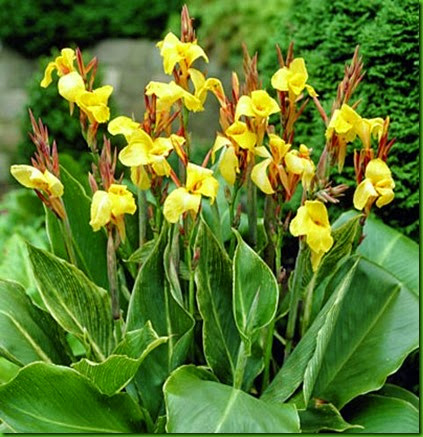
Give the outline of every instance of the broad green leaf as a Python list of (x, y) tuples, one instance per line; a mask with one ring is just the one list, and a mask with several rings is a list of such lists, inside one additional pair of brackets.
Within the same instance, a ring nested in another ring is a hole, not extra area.
[[(3, 257), (0, 266), (0, 278), (2, 279), (16, 281), (24, 288), (25, 292), (32, 300), (36, 305), (45, 310), (45, 308), (37, 289), (35, 280), (27, 254), (26, 243), (24, 239), (18, 234), (13, 234), (9, 239), (5, 241), (2, 253)], [(46, 246), (45, 242), (38, 238), (36, 238), (37, 234), (34, 231), (34, 237), (30, 238), (31, 243), (38, 247), (45, 248)]]
[(64, 192), (63, 199), (69, 219), (76, 255), (78, 259), (78, 267), (94, 282), (103, 288), (108, 289), (106, 250), (107, 243), (105, 234), (102, 230), (94, 232), (89, 224), (90, 218), (91, 199), (87, 195), (83, 187), (65, 168), (61, 168), (61, 180), (64, 186)]
[(128, 394), (120, 394), (108, 397), (100, 393), (88, 379), (81, 375), (75, 370), (65, 367), (44, 363), (32, 363), (21, 370), (14, 379), (0, 387), (0, 418), (15, 431), (21, 433), (131, 433), (143, 431), (143, 416), (139, 408)]
[(401, 399), (409, 403), (419, 410), (419, 398), (413, 393), (399, 386), (393, 384), (387, 383), (377, 392), (375, 394), (389, 397)]
[[(268, 401), (283, 402), (287, 400), (297, 389), (303, 382), (307, 371), (310, 379), (312, 378), (311, 369), (308, 367), (310, 362), (317, 361), (315, 357), (321, 356), (328, 341), (326, 337), (332, 331), (334, 324), (339, 312), (342, 301), (349, 288), (359, 261), (352, 258), (341, 267), (327, 287), (332, 290), (329, 299), (314, 321), (309, 329), (290, 355), (265, 392), (262, 394), (261, 399)], [(319, 363), (317, 362), (313, 365), (318, 369)], [(318, 333), (326, 333), (326, 336)]]
[(239, 233), (235, 231), (238, 243), (234, 256), (233, 267), (233, 282), (234, 312), (236, 325), (245, 343), (247, 354), (250, 352), (251, 345), (257, 332), (269, 324), (275, 316), (277, 310), (279, 293), (277, 281), (272, 272), (267, 265), (242, 239)]
[(22, 287), (18, 283), (0, 280), (0, 355), (20, 366), (36, 361), (44, 361), (49, 363), (68, 364), (70, 359), (66, 354), (66, 344), (64, 334), (49, 314), (34, 306)]
[(305, 410), (298, 409), (298, 413), (300, 418), (301, 430), (302, 433), (317, 433), (322, 430), (331, 431), (342, 432), (352, 428), (361, 428), (361, 426), (351, 424), (345, 421), (338, 410), (330, 403), (321, 405), (317, 404), (310, 406)]
[(46, 231), (50, 246), (50, 251), (57, 256), (70, 262), (66, 248), (63, 236), (63, 229), (60, 222), (51, 210), (46, 207), (45, 208)]
[(242, 391), (214, 381), (205, 371), (193, 366), (183, 366), (172, 373), (164, 387), (167, 414), (168, 418), (166, 428), (167, 432), (176, 433), (290, 433), (299, 433), (299, 419), (295, 406), (288, 404), (270, 404), (253, 397)]
[(20, 367), (8, 360), (2, 357), (0, 357), (0, 385), (6, 383), (15, 377), (18, 372), (20, 368)]
[(363, 429), (351, 429), (346, 432), (361, 433), (381, 433), (385, 434), (396, 433), (402, 434), (407, 433), (419, 433), (419, 410), (409, 403), (401, 399), (383, 396), (374, 394), (362, 396), (354, 400), (343, 409), (343, 413), (349, 422), (362, 425)]
[[(358, 247), (357, 252), (377, 264), (383, 267), (401, 281), (413, 292), (418, 295), (419, 291), (419, 248), (418, 244), (395, 229), (386, 225), (380, 220), (371, 216), (366, 221), (363, 231), (364, 239)], [(352, 211), (345, 213), (338, 219), (337, 223), (341, 223), (358, 213)]]
[(143, 246), (134, 251), (127, 260), (124, 260), (127, 262), (138, 263), (142, 264), (148, 257), (153, 249), (155, 245), (155, 241), (153, 240), (149, 240), (151, 241), (146, 242)]
[(89, 378), (102, 393), (110, 396), (118, 392), (126, 386), (132, 379), (136, 373), (139, 367), (149, 353), (161, 344), (168, 340), (164, 337), (158, 337), (152, 328), (149, 322), (146, 326), (139, 330), (127, 332), (122, 340), (110, 356), (105, 361), (98, 363), (85, 359), (73, 364), (72, 367), (82, 374)]
[(365, 259), (361, 259), (348, 291), (343, 299), (342, 306), (321, 360), (318, 373), (315, 378), (313, 396), (332, 402), (336, 407), (341, 407), (358, 395), (380, 388), (388, 376), (396, 371), (410, 352), (419, 346), (419, 308), (418, 297), (387, 271)]
[(232, 384), (238, 350), (240, 345), (240, 336), (236, 326), (232, 309), (232, 263), (205, 222), (201, 219), (195, 246), (200, 253), (199, 262), (196, 270), (197, 298), (198, 306), (203, 322), (203, 343), (204, 353), (208, 364), (221, 381)]
[(110, 299), (107, 292), (93, 283), (77, 268), (65, 261), (45, 251), (28, 245), (29, 256), (40, 293), (44, 303), (55, 320), (67, 331), (73, 334), (82, 342), (89, 347), (95, 360), (103, 360), (110, 352), (113, 346), (112, 319)]
[(128, 310), (127, 325), (127, 330), (134, 330), (142, 328), (147, 321), (151, 321), (152, 327), (159, 336), (169, 337), (168, 343), (159, 346), (156, 350), (152, 351), (141, 365), (134, 380), (137, 387), (143, 404), (153, 416), (157, 415), (163, 405), (162, 385), (172, 370), (184, 362), (186, 358), (193, 334), (193, 319), (174, 297), (171, 287), (166, 278), (166, 272), (164, 266), (164, 255), (168, 240), (168, 230), (165, 224), (154, 248), (140, 269), (132, 292)]

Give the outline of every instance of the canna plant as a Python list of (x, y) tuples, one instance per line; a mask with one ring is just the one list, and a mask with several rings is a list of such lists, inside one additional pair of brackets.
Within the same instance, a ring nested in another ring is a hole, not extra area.
[[(292, 43), (285, 57), (277, 47), (279, 67), (271, 79), (272, 91), (263, 90), (257, 67), (257, 54), (251, 57), (244, 46), (244, 83), (233, 73), (231, 91), (225, 91), (219, 79), (207, 76), (200, 66), (209, 60), (197, 41), (187, 7), (182, 8), (180, 37), (170, 33), (157, 45), (170, 83), (150, 82), (144, 90), (145, 112), (142, 121), (123, 115), (111, 119), (107, 101), (113, 90), (107, 85), (93, 90), (97, 60), (84, 64), (80, 51), (67, 48), (47, 67), (41, 87), (50, 86), (57, 74), (59, 94), (69, 102), (71, 114), (77, 113), (92, 161), (88, 193), (72, 170), (60, 164), (60, 146), (50, 142), (47, 127), (30, 112), (36, 149), (31, 165), (12, 165), (11, 174), (23, 185), (34, 190), (45, 206), (49, 252), (27, 244), (27, 256), (37, 288), (36, 298), (17, 282), (0, 280), (0, 346), (2, 377), (0, 388), (0, 416), (3, 432), (184, 432), (228, 432), (288, 433), (329, 431), (344, 432), (418, 432), (418, 399), (407, 389), (385, 382), (418, 346), (418, 287), (417, 250), (413, 242), (370, 217), (371, 210), (393, 202), (395, 183), (387, 163), (394, 140), (389, 138), (389, 118), (361, 118), (353, 94), (365, 75), (358, 48), (346, 70), (329, 114), (322, 107), (303, 58), (295, 58)], [(203, 111), (206, 98), (216, 98), (220, 106), (220, 129), (200, 162), (193, 162), (189, 123), (193, 113)], [(294, 139), (296, 123), (311, 101), (322, 118), (322, 140), (326, 144), (320, 157)], [(332, 171), (341, 171), (352, 146), (357, 185), (353, 197), (354, 209), (330, 223), (327, 205), (335, 209), (348, 186), (331, 184)], [(112, 144), (116, 135), (123, 137), (126, 145), (118, 151)], [(98, 125), (106, 122), (109, 135), (98, 139)], [(298, 246), (285, 244), (295, 238)]]

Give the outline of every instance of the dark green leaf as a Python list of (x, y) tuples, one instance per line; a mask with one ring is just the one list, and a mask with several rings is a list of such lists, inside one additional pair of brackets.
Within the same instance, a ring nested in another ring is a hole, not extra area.
[(53, 317), (65, 330), (73, 334), (82, 342), (89, 347), (91, 353), (98, 360), (102, 360), (111, 352), (113, 345), (111, 303), (107, 292), (93, 283), (77, 268), (63, 260), (47, 252), (28, 245), (29, 256), (40, 293), (46, 306)]
[(63, 332), (49, 314), (34, 306), (22, 287), (18, 283), (0, 280), (0, 355), (20, 366), (36, 361), (44, 361), (50, 363), (67, 364), (70, 360), (65, 351), (66, 342)]
[(108, 290), (106, 250), (107, 243), (105, 234), (102, 230), (94, 232), (89, 224), (90, 218), (91, 199), (87, 195), (83, 187), (66, 169), (61, 168), (61, 180), (64, 186), (64, 192), (63, 199), (69, 219), (75, 250), (78, 260), (78, 267), (92, 280), (98, 285)]
[(44, 363), (34, 363), (23, 368), (13, 380), (6, 384), (0, 386), (0, 418), (15, 431), (21, 433), (110, 433), (114, 432), (131, 433), (143, 431), (142, 425), (143, 415), (133, 400), (126, 394), (120, 394), (108, 397), (98, 392), (89, 380), (73, 369)]
[(419, 410), (409, 403), (401, 399), (382, 396), (380, 395), (371, 394), (357, 398), (343, 409), (343, 414), (350, 423), (363, 425), (363, 429), (351, 429), (346, 432), (363, 433), (380, 433), (384, 434), (397, 433), (403, 434), (406, 433), (419, 433)]
[(298, 414), (299, 414), (302, 433), (317, 433), (323, 430), (341, 432), (353, 428), (361, 428), (360, 425), (353, 425), (345, 421), (338, 410), (330, 403), (328, 404), (317, 404), (309, 407), (305, 410), (298, 410)]
[(166, 279), (166, 272), (164, 266), (164, 255), (168, 240), (168, 230), (165, 224), (154, 248), (142, 266), (137, 277), (132, 293), (128, 311), (127, 330), (135, 330), (141, 328), (150, 320), (153, 328), (159, 336), (169, 337), (169, 341), (165, 344), (160, 346), (149, 355), (141, 365), (134, 380), (143, 404), (150, 412), (154, 416), (158, 414), (163, 404), (162, 385), (171, 371), (185, 361), (192, 338), (193, 319), (174, 297), (170, 285)]
[(395, 398), (401, 399), (409, 403), (419, 410), (419, 398), (413, 393), (399, 386), (393, 384), (387, 383), (377, 392), (374, 394)]
[(205, 222), (201, 219), (195, 246), (200, 254), (199, 262), (196, 271), (197, 297), (198, 307), (203, 320), (203, 341), (204, 353), (208, 364), (221, 381), (232, 384), (238, 350), (240, 345), (240, 336), (236, 326), (232, 309), (232, 264), (226, 253), (222, 248)]
[[(356, 251), (375, 263), (380, 265), (400, 280), (415, 294), (419, 294), (419, 248), (418, 244), (395, 229), (388, 226), (378, 219), (371, 217), (366, 220), (363, 232), (365, 237)], [(342, 215), (338, 220), (339, 224), (358, 213), (351, 211)]]
[(233, 285), (234, 307), (235, 321), (238, 329), (246, 345), (247, 354), (249, 354), (251, 346), (258, 331), (268, 325), (273, 319), (276, 313), (277, 309), (279, 293), (277, 281), (272, 272), (267, 265), (242, 239), (239, 233), (235, 230), (238, 241), (238, 244), (234, 254)]
[(132, 379), (136, 373), (139, 367), (149, 353), (161, 344), (167, 341), (166, 337), (158, 337), (148, 322), (144, 328), (126, 333), (122, 341), (105, 361), (98, 363), (85, 359), (71, 365), (78, 372), (89, 378), (102, 393), (110, 396), (118, 392), (126, 386)]
[(168, 419), (166, 427), (167, 432), (178, 433), (299, 433), (299, 419), (295, 406), (288, 404), (270, 404), (255, 398), (242, 391), (214, 381), (206, 371), (192, 366), (183, 366), (172, 373), (164, 387)]

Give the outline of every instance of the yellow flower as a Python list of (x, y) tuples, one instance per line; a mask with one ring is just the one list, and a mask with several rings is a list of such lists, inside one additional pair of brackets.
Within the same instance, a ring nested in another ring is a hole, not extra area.
[(207, 91), (211, 91), (215, 96), (218, 100), (222, 106), (226, 105), (224, 92), (222, 84), (220, 80), (215, 78), (209, 78), (205, 79), (204, 75), (199, 71), (192, 68), (188, 70), (192, 81), (194, 85), (195, 92), (195, 96), (199, 99), (202, 105), (204, 105), (207, 95)]
[(187, 174), (186, 187), (180, 187), (173, 191), (165, 200), (163, 213), (166, 219), (171, 223), (176, 223), (184, 212), (191, 211), (196, 214), (200, 208), (201, 198), (202, 195), (210, 198), (212, 204), (217, 196), (218, 186), (218, 182), (213, 176), (213, 171), (191, 163), (187, 165)]
[(125, 231), (124, 214), (134, 214), (136, 210), (135, 200), (131, 192), (128, 191), (125, 185), (112, 184), (107, 191), (99, 190), (94, 193), (91, 206), (91, 217), (90, 224), (94, 231), (95, 232), (110, 222), (116, 225), (123, 242), (125, 239)]
[(235, 141), (235, 143), (241, 147), (241, 148), (249, 150), (253, 150), (256, 144), (257, 140), (257, 135), (249, 130), (247, 124), (243, 122), (236, 121), (226, 129), (225, 134), (226, 136)]
[(272, 76), (271, 83), (274, 88), (280, 91), (289, 91), (295, 97), (300, 95), (302, 91), (306, 88), (309, 94), (313, 97), (318, 96), (312, 86), (306, 84), (308, 77), (308, 75), (303, 58), (296, 58), (290, 63), (289, 67), (284, 67), (280, 69)]
[(354, 194), (353, 202), (356, 209), (361, 210), (376, 199), (376, 206), (381, 207), (389, 203), (393, 200), (394, 196), (393, 188), (396, 186), (392, 178), (390, 169), (385, 162), (378, 158), (370, 161), (367, 166), (365, 172), (365, 178), (357, 187)]
[(85, 85), (83, 80), (81, 76), (75, 71), (60, 78), (58, 82), (58, 91), (61, 96), (67, 100), (72, 103), (76, 102), (81, 93), (85, 92)]
[(212, 149), (212, 162), (216, 161), (215, 160), (215, 155), (217, 151), (223, 148), (224, 149), (221, 155), (218, 168), (222, 176), (229, 185), (234, 185), (236, 178), (236, 174), (240, 172), (239, 164), (237, 154), (234, 146), (231, 140), (226, 137), (221, 135), (217, 135), (215, 142)]
[(141, 128), (140, 123), (136, 122), (130, 118), (125, 116), (119, 116), (111, 120), (108, 124), (108, 132), (113, 135), (123, 134), (128, 142), (130, 137), (134, 131)]
[(160, 53), (163, 58), (163, 67), (165, 73), (171, 75), (176, 64), (179, 63), (182, 69), (186, 71), (192, 64), (197, 59), (201, 57), (208, 63), (208, 59), (202, 48), (196, 42), (181, 42), (173, 33), (169, 32), (164, 39), (164, 40), (157, 43), (157, 47), (160, 49)]
[(315, 167), (313, 162), (310, 157), (310, 150), (303, 144), (301, 144), (299, 150), (292, 150), (285, 154), (285, 160), (286, 166), (289, 171), (294, 174), (300, 175), (302, 179), (302, 183), (305, 189), (308, 190), (315, 173)]
[(65, 189), (59, 179), (47, 170), (43, 172), (36, 168), (28, 165), (11, 165), (11, 173), (16, 180), (25, 187), (43, 191), (50, 197), (61, 197)]
[(269, 146), (271, 153), (267, 152), (266, 159), (253, 167), (251, 174), (252, 181), (266, 194), (271, 194), (275, 192), (270, 179), (267, 174), (268, 171), (273, 181), (276, 181), (278, 177), (283, 180), (284, 185), (287, 185), (286, 174), (282, 165), (283, 160), (291, 145), (286, 143), (278, 136), (274, 134), (269, 134)]
[(202, 103), (198, 98), (182, 88), (173, 81), (166, 83), (151, 81), (146, 87), (145, 95), (150, 95), (155, 94), (158, 98), (156, 107), (158, 112), (169, 111), (172, 105), (179, 100), (182, 99), (187, 109), (194, 112), (202, 111), (204, 109)]
[(76, 98), (76, 102), (79, 107), (88, 117), (89, 121), (92, 123), (96, 122), (99, 123), (103, 123), (108, 121), (110, 116), (110, 111), (107, 105), (108, 104), (108, 100), (113, 90), (113, 86), (107, 85), (96, 89), (91, 92), (87, 91), (81, 92)]
[(380, 118), (367, 119), (363, 118), (356, 124), (355, 129), (357, 134), (361, 140), (365, 148), (371, 148), (371, 136), (377, 137), (379, 140), (383, 132), (384, 119)]
[(235, 119), (237, 122), (242, 115), (259, 118), (266, 118), (275, 113), (280, 112), (279, 104), (272, 98), (269, 95), (266, 91), (262, 90), (255, 90), (257, 91), (252, 91), (251, 96), (241, 96), (237, 104), (235, 116)]
[(362, 120), (358, 113), (347, 104), (343, 104), (340, 109), (335, 110), (326, 131), (326, 138), (329, 139), (331, 138), (334, 132), (346, 143), (353, 141), (355, 138), (357, 133), (356, 128), (357, 124)]
[(140, 128), (134, 130), (128, 138), (129, 142), (127, 146), (123, 148), (119, 154), (119, 159), (123, 165), (130, 167), (137, 167), (141, 165), (151, 165), (155, 173), (159, 176), (169, 176), (171, 168), (166, 159), (169, 154), (173, 149), (174, 141), (181, 145), (185, 140), (181, 137), (173, 134), (168, 138), (164, 138), (160, 137), (153, 140), (147, 133)]
[(136, 186), (142, 190), (148, 190), (151, 186), (151, 182), (148, 174), (144, 166), (141, 165), (136, 167), (131, 167), (131, 180)]
[(61, 50), (61, 55), (57, 57), (54, 62), (49, 62), (45, 70), (44, 76), (40, 84), (41, 87), (45, 88), (49, 86), (52, 81), (52, 71), (56, 70), (59, 77), (64, 76), (76, 70), (73, 65), (76, 56), (74, 50), (69, 48), (65, 48)]
[(324, 254), (329, 251), (333, 244), (333, 239), (331, 235), (331, 230), (326, 207), (322, 202), (317, 200), (313, 201), (306, 201), (305, 204), (298, 209), (296, 217), (290, 222), (290, 231), (293, 236), (306, 236), (306, 241), (311, 251), (311, 260), (313, 271), (316, 271)]

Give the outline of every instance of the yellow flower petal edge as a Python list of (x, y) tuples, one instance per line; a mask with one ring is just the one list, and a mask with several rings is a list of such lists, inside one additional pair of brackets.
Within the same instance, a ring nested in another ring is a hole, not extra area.
[(61, 197), (65, 189), (59, 179), (47, 170), (43, 172), (34, 167), (27, 165), (12, 165), (10, 170), (12, 175), (19, 183), (25, 187), (44, 191), (48, 196), (55, 197)]
[(268, 167), (271, 163), (273, 159), (267, 159), (254, 166), (251, 172), (251, 179), (260, 189), (262, 191), (266, 194), (273, 194), (274, 190), (272, 187), (269, 179), (266, 172)]
[(179, 219), (182, 214), (188, 211), (191, 211), (196, 214), (200, 208), (201, 198), (201, 194), (192, 194), (188, 192), (186, 188), (180, 187), (171, 192), (166, 199), (164, 203), (163, 213), (167, 221), (171, 223), (176, 223)]
[(213, 203), (217, 195), (219, 185), (217, 180), (213, 176), (213, 171), (191, 163), (188, 163), (187, 168), (187, 174), (186, 187), (189, 192), (196, 194), (201, 194), (211, 198), (211, 203)]
[(73, 63), (76, 58), (75, 51), (69, 48), (65, 48), (61, 50), (61, 54), (53, 62), (49, 62), (45, 70), (43, 79), (40, 84), (41, 87), (45, 88), (49, 86), (52, 81), (52, 71), (56, 70), (59, 77), (66, 75), (74, 71)]

